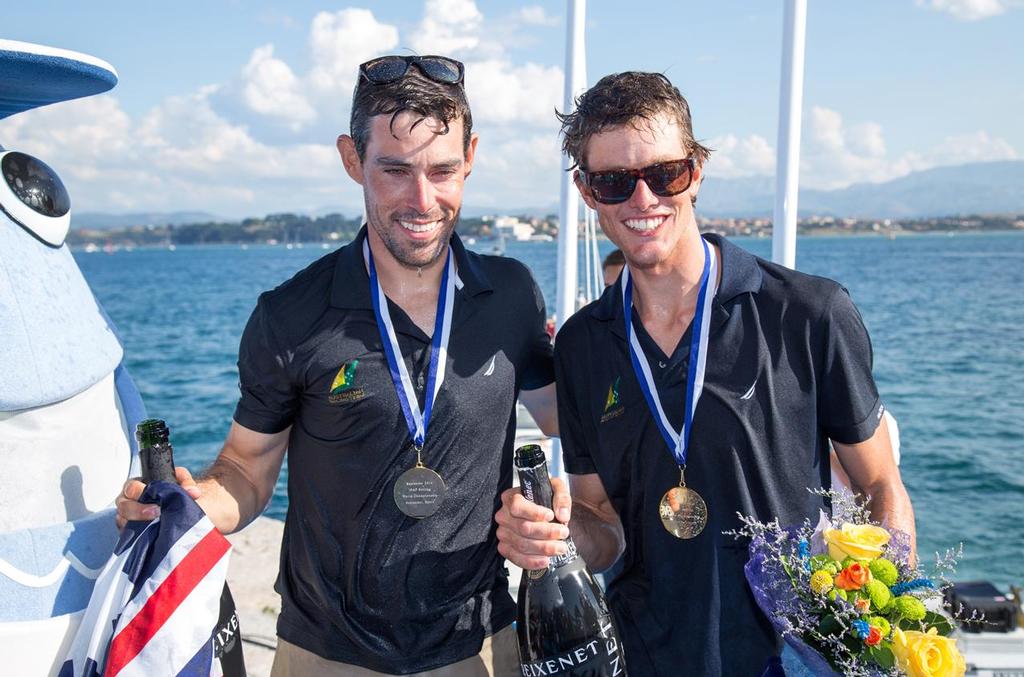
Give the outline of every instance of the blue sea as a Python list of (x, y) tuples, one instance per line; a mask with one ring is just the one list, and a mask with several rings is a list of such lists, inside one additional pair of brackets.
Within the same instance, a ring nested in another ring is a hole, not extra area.
[[(842, 281), (861, 310), (873, 340), (876, 378), (886, 404), (899, 421), (902, 444), (902, 475), (916, 510), (921, 558), (963, 542), (964, 555), (956, 578), (963, 580), (986, 578), (1003, 585), (1024, 580), (1024, 233), (911, 236), (891, 240), (880, 237), (801, 237), (797, 252), (799, 269)], [(327, 252), (318, 246), (288, 249), (281, 246), (208, 246), (74, 254), (90, 284), (120, 330), (127, 349), (127, 363), (153, 416), (165, 418), (171, 428), (177, 462), (197, 472), (214, 458), (228, 430), (237, 395), (236, 359), (239, 336), (261, 290), (272, 288)], [(508, 243), (506, 253), (525, 262), (533, 271), (551, 307), (554, 303), (556, 247), (555, 243)], [(282, 518), (286, 509), (285, 468), (267, 515)], [(759, 255), (770, 257), (770, 241), (738, 238), (735, 242)], [(602, 255), (611, 246), (602, 242)]]

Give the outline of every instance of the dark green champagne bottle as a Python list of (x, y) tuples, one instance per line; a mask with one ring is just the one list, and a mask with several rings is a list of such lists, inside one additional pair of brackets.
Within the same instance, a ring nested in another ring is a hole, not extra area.
[[(549, 558), (548, 568), (538, 570), (524, 570), (518, 593), (517, 631), (522, 675), (526, 677), (548, 676), (595, 677), (619, 677), (627, 674), (622, 649), (611, 613), (600, 587), (593, 577), (570, 537), (566, 542), (568, 549), (566, 554)], [(516, 450), (515, 457), (521, 491), (527, 499), (551, 509), (553, 493), (543, 450), (537, 445), (526, 445)]]
[[(169, 429), (162, 419), (146, 419), (138, 424), (136, 428), (143, 482), (147, 484), (157, 481), (177, 483), (174, 467), (173, 450), (169, 437)], [(247, 673), (242, 652), (240, 628), (234, 601), (226, 582), (220, 600), (219, 615), (212, 637), (215, 658), (220, 662), (221, 672), (225, 677), (246, 677)]]
[(136, 437), (139, 443), (140, 462), (142, 470), (142, 481), (147, 484), (156, 481), (176, 482), (174, 470), (173, 451), (169, 438), (169, 430), (163, 420), (157, 419), (146, 419), (138, 424), (136, 430)]

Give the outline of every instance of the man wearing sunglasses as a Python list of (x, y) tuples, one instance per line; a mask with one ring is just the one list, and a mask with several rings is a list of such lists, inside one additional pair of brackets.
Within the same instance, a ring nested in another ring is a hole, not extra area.
[(856, 487), (870, 497), (873, 518), (914, 534), (913, 512), (891, 452), (881, 403), (871, 373), (871, 345), (859, 314), (841, 285), (763, 261), (716, 235), (700, 235), (693, 212), (709, 150), (694, 139), (688, 103), (665, 77), (647, 72), (608, 75), (579, 98), (577, 111), (561, 117), (565, 149), (577, 163), (576, 184), (588, 206), (596, 210), (603, 232), (622, 250), (627, 264), (615, 285), (567, 321), (558, 337), (555, 359), (561, 441), (573, 499), (556, 481), (555, 522), (513, 490), (506, 491), (497, 517), (501, 553), (524, 569), (544, 564), (544, 553), (570, 532), (589, 565), (601, 571), (623, 554), (622, 570), (609, 585), (609, 599), (619, 624), (631, 675), (757, 675), (780, 654), (781, 641), (756, 605), (744, 576), (748, 545), (722, 533), (739, 527), (738, 513), (795, 526), (829, 508), (826, 500), (808, 491), (829, 486), (829, 441)]
[[(526, 268), (514, 260), (468, 253), (455, 233), (465, 180), (471, 172), (477, 141), (463, 86), (463, 64), (443, 56), (387, 56), (362, 64), (354, 96), (350, 131), (336, 142), (346, 171), (363, 189), (367, 224), (352, 243), (328, 255), (260, 299), (241, 340), (239, 362), (241, 394), (225, 449), (197, 485), (181, 475), (220, 530), (231, 533), (252, 520), (269, 501), (287, 449), (289, 502), (277, 589), (283, 595), (274, 676), (413, 674), (437, 676), (513, 675), (519, 672), (512, 621), (516, 615), (492, 522), (501, 490), (510, 487), (516, 400), (520, 397), (545, 432), (556, 432), (552, 362), (542, 296)], [(138, 503), (123, 499), (121, 517), (137, 518)], [(142, 485), (133, 483), (124, 492), (134, 498)]]

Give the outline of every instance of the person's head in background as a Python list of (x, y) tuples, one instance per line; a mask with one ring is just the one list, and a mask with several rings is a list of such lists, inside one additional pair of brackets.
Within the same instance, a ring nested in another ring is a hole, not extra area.
[(604, 284), (606, 288), (615, 284), (625, 264), (625, 259), (621, 250), (617, 248), (609, 253), (604, 260), (602, 265)]

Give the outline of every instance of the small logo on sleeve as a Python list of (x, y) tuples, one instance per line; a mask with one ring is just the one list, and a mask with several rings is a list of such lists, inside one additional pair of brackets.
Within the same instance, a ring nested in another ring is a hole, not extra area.
[(614, 382), (610, 384), (605, 400), (604, 412), (600, 420), (602, 424), (621, 415), (624, 413), (624, 408), (620, 403), (620, 396), (619, 391), (620, 377), (617, 377)]
[(355, 385), (357, 368), (359, 363), (358, 358), (342, 365), (333, 381), (328, 399), (331, 404), (339, 404), (355, 402), (367, 397), (364, 389)]

